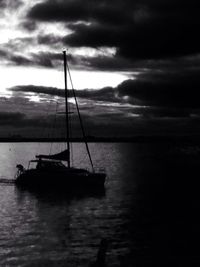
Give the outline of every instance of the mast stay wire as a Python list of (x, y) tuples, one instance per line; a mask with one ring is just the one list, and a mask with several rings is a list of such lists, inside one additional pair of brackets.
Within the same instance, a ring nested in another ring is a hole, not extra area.
[[(59, 104), (58, 100), (57, 99), (56, 104), (55, 115), (53, 123), (51, 130), (51, 134), (53, 138), (54, 131), (55, 132), (57, 120), (57, 115)], [(53, 143), (54, 142), (51, 142), (49, 154), (50, 155), (52, 151)]]
[[(72, 136), (72, 122), (70, 114), (72, 113), (71, 110), (71, 106), (69, 102), (68, 108), (69, 116), (68, 115), (69, 121), (69, 136)], [(73, 155), (73, 149), (72, 142), (70, 142), (70, 152), (71, 150), (70, 156), (72, 164), (72, 167), (74, 162)], [(69, 92), (67, 92), (68, 96), (69, 99)], [(69, 74), (67, 70), (68, 76)]]
[(73, 94), (75, 101), (76, 106), (79, 118), (81, 128), (84, 140), (86, 147), (86, 148), (89, 158), (93, 173), (94, 171), (95, 173), (94, 168), (91, 156), (88, 145), (86, 141), (86, 137), (85, 132), (83, 125), (83, 124), (80, 112), (78, 106), (78, 104), (75, 91), (74, 88), (71, 75), (68, 63), (67, 61), (66, 63), (69, 76), (72, 89)]

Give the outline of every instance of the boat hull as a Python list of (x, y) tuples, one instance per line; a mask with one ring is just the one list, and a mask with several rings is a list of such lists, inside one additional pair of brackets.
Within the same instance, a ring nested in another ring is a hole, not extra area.
[(65, 170), (59, 171), (53, 171), (49, 172), (49, 171), (33, 169), (29, 169), (20, 174), (16, 179), (15, 182), (18, 185), (29, 188), (44, 188), (49, 189), (47, 188), (61, 189), (70, 190), (68, 191), (74, 190), (85, 191), (104, 188), (105, 179), (106, 177), (105, 173), (95, 173), (82, 171), (78, 169)]

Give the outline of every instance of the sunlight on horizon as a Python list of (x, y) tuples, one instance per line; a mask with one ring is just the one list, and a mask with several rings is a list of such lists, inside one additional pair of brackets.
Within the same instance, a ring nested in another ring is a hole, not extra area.
[[(30, 85), (51, 87), (64, 88), (64, 79), (62, 71), (58, 71), (54, 69), (37, 69), (26, 67), (0, 67), (1, 78), (1, 82), (0, 93), (7, 93), (6, 89), (10, 88), (14, 86), (25, 85)], [(124, 80), (128, 77), (123, 73), (96, 72), (94, 71), (82, 71), (72, 70), (71, 73), (73, 83), (75, 89), (100, 89), (109, 86), (114, 87), (121, 83)], [(71, 88), (71, 85), (68, 86)]]

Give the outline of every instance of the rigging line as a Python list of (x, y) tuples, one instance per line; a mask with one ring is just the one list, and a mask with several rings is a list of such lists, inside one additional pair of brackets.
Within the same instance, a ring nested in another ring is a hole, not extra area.
[[(73, 150), (72, 141), (70, 144), (71, 157), (72, 167), (73, 165)], [(72, 135), (72, 123), (70, 119), (69, 121), (70, 135), (71, 137)]]
[[(56, 127), (57, 117), (58, 106), (59, 104), (57, 100), (56, 102), (56, 106), (55, 115), (52, 127), (51, 132), (52, 136), (52, 138)], [(53, 142), (51, 142), (50, 150), (49, 155), (51, 154), (53, 145)]]
[(81, 128), (84, 140), (88, 154), (92, 169), (93, 173), (94, 172), (94, 168), (91, 156), (88, 145), (86, 141), (86, 137), (84, 129), (82, 120), (80, 112), (78, 106), (78, 104), (74, 88), (72, 80), (71, 75), (69, 68), (68, 63), (66, 63), (69, 76), (72, 88), (72, 90), (75, 101), (78, 114)]
[[(68, 107), (69, 113), (69, 136), (73, 137), (71, 136), (73, 136), (72, 133), (72, 122), (70, 114), (71, 114), (71, 106), (69, 103)], [(73, 167), (73, 151), (72, 142), (70, 142), (70, 149), (71, 153), (70, 153), (72, 165)]]
[[(70, 114), (72, 113), (71, 110), (71, 106), (69, 102), (68, 105), (68, 120), (69, 134), (69, 138), (72, 137), (72, 122)], [(69, 143), (70, 149), (70, 160), (73, 166), (73, 155), (72, 142)], [(68, 99), (69, 97), (69, 91), (68, 93)]]
[(70, 150), (69, 133), (69, 120), (68, 103), (68, 96), (67, 79), (67, 59), (66, 52), (64, 49), (63, 53), (64, 65), (64, 75), (65, 91), (65, 109), (66, 117), (65, 115), (66, 123), (66, 129), (67, 145), (68, 159), (67, 163), (68, 161), (68, 168), (70, 168)]

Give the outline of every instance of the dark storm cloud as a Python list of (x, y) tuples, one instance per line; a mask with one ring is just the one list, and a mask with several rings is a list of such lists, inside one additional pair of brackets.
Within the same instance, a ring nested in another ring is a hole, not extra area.
[(78, 63), (83, 66), (86, 66), (87, 68), (88, 69), (108, 71), (132, 71), (132, 70), (136, 71), (141, 65), (141, 63), (137, 65), (136, 62), (133, 62), (128, 59), (126, 59), (122, 57), (113, 57), (102, 55), (101, 55), (94, 57), (90, 57), (90, 58), (82, 56), (82, 57), (77, 58)]
[[(63, 57), (61, 53), (53, 52), (44, 52), (32, 53), (24, 55), (20, 55), (20, 59), (18, 59), (19, 54), (17, 57), (15, 52), (14, 56), (12, 51), (17, 52), (23, 51), (25, 47), (33, 44), (36, 45), (45, 45), (48, 47), (50, 44), (52, 49), (53, 45), (56, 48), (61, 46), (63, 39), (61, 36), (57, 36), (53, 34), (49, 34), (47, 35), (43, 34), (39, 34), (36, 38), (29, 37), (12, 39), (7, 43), (1, 46), (5, 48), (0, 50), (0, 54), (16, 65), (22, 64), (23, 65), (27, 65), (31, 64), (35, 66), (51, 67), (55, 66), (55, 67), (63, 65)], [(111, 55), (106, 55), (106, 51), (103, 49), (97, 49), (100, 55), (90, 57), (81, 55), (74, 55), (70, 53), (68, 55), (68, 61), (71, 66), (76, 69), (92, 70), (115, 71), (119, 70), (124, 71), (137, 70), (137, 68), (143, 67), (144, 69), (145, 62), (132, 61), (128, 59), (119, 56), (115, 57)], [(8, 53), (8, 48), (12, 52)]]
[[(158, 118), (177, 118), (190, 117), (192, 112), (191, 109), (187, 108), (182, 108), (166, 107), (148, 106), (146, 107), (138, 108), (130, 110), (130, 115), (132, 112), (133, 116), (135, 114), (147, 119)], [(200, 110), (196, 110), (194, 111), (197, 117), (198, 116), (200, 115)]]
[[(135, 79), (126, 80), (114, 88), (108, 87), (97, 90), (91, 90), (87, 89), (83, 90), (76, 90), (76, 95), (80, 98), (95, 101), (96, 105), (98, 101), (102, 101), (102, 105), (110, 102), (111, 113), (115, 111), (111, 110), (115, 103), (119, 105), (124, 104), (130, 104), (130, 110), (124, 110), (124, 113), (130, 113), (145, 117), (145, 118), (158, 117), (188, 117), (193, 115), (198, 117), (200, 113), (200, 103), (199, 99), (200, 93), (200, 77), (197, 71), (193, 71), (189, 72), (188, 70), (184, 72), (170, 73), (163, 72), (151, 73), (147, 73), (141, 74)], [(14, 92), (32, 92), (56, 96), (64, 97), (64, 91), (61, 89), (36, 86), (29, 85), (31, 86), (17, 86), (9, 89)], [(72, 97), (72, 91), (68, 92)], [(139, 106), (136, 109), (135, 105)]]
[(119, 5), (121, 6), (120, 1), (95, 1), (87, 0), (83, 2), (82, 0), (75, 0), (63, 1), (65, 0), (58, 1), (50, 0), (45, 2), (37, 4), (32, 8), (28, 15), (31, 19), (37, 19), (41, 21), (61, 21), (68, 22), (75, 21), (73, 22), (80, 21), (89, 21), (93, 19), (114, 24), (120, 24), (127, 20), (126, 16), (124, 16), (120, 10)]
[[(66, 23), (74, 32), (68, 36), (66, 36), (64, 40), (66, 44), (77, 47), (84, 46), (96, 47), (105, 46), (115, 46), (118, 50), (117, 55), (135, 59), (145, 59), (168, 58), (198, 53), (200, 50), (200, 41), (198, 37), (200, 22), (199, 12), (200, 4), (198, 0), (185, 1), (175, 0), (165, 0), (161, 1), (155, 0), (148, 0), (124, 1), (120, 0), (112, 1), (108, 0), (100, 1), (96, 1), (88, 0), (83, 2), (79, 0), (69, 1), (59, 0), (61, 1), (49, 0), (42, 3), (37, 4), (29, 11), (28, 18), (37, 21), (60, 21)], [(86, 22), (90, 24), (76, 24), (77, 21)]]
[[(74, 90), (77, 97), (90, 99), (100, 101), (110, 101), (115, 102), (119, 100), (114, 99), (114, 88), (110, 87), (106, 87), (98, 90), (96, 89)], [(16, 86), (9, 89), (10, 91), (15, 92), (30, 92), (40, 94), (44, 94), (52, 96), (66, 97), (63, 89), (59, 89), (54, 87), (48, 87), (40, 86), (28, 85), (26, 86)], [(73, 97), (73, 92), (69, 89), (69, 97)]]
[(41, 94), (45, 94), (53, 96), (58, 96), (65, 97), (64, 90), (53, 87), (36, 86), (32, 85), (26, 85), (24, 86), (17, 86), (7, 89), (13, 92), (31, 92)]
[[(68, 35), (63, 39), (64, 43), (69, 45), (71, 46), (78, 47), (82, 46), (95, 47), (105, 46), (112, 47), (114, 46), (119, 47), (120, 43), (123, 40), (118, 39), (120, 36), (120, 32), (124, 30), (122, 28), (114, 27), (109, 27), (106, 25), (102, 25), (94, 23), (95, 24), (88, 25), (82, 24), (68, 25), (69, 28), (74, 31), (74, 32), (69, 35)], [(123, 42), (125, 41), (124, 39)]]
[(129, 80), (125, 81), (117, 87), (117, 91), (120, 97), (127, 97), (129, 102), (136, 104), (142, 105), (164, 107), (187, 108), (199, 108), (200, 106), (199, 98), (200, 92), (200, 77), (198, 72), (192, 71), (188, 71), (180, 73), (147, 73), (140, 76), (135, 80)]

